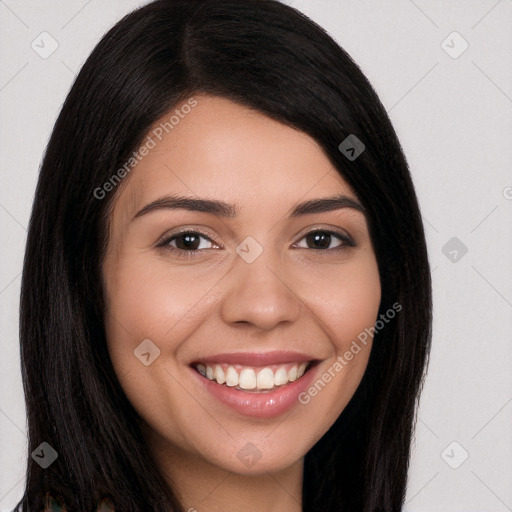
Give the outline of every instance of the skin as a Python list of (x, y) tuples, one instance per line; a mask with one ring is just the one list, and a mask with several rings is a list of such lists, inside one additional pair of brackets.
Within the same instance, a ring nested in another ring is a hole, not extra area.
[[(304, 456), (337, 419), (356, 390), (367, 366), (372, 340), (306, 405), (298, 404), (282, 415), (272, 419), (252, 418), (239, 414), (201, 389), (189, 366), (192, 361), (218, 353), (285, 350), (301, 351), (321, 361), (316, 370), (319, 378), (342, 356), (361, 332), (375, 324), (381, 297), (378, 267), (364, 214), (352, 207), (289, 218), (290, 210), (302, 201), (343, 194), (357, 202), (356, 196), (311, 137), (253, 110), (219, 97), (196, 95), (197, 105), (137, 164), (119, 190), (110, 219), (108, 247), (103, 265), (103, 279), (107, 303), (105, 321), (109, 351), (120, 384), (142, 419), (148, 443), (162, 474), (177, 490), (185, 509), (202, 512), (253, 511), (300, 511)], [(223, 218), (210, 213), (173, 209), (158, 209), (133, 218), (147, 204), (167, 194), (223, 200), (240, 208), (237, 218)], [(156, 247), (159, 240), (183, 228), (207, 235), (198, 239), (193, 257), (173, 253), (169, 246), (187, 252), (181, 236), (170, 241), (167, 247)], [(160, 349), (160, 355), (147, 367), (134, 356), (134, 349), (147, 338)], [(264, 250), (250, 265), (235, 249), (248, 236), (252, 236)], [(334, 235), (324, 245), (305, 235), (317, 230), (347, 233), (357, 245), (350, 247)], [(262, 457), (250, 468), (236, 455), (249, 441), (257, 447)]]

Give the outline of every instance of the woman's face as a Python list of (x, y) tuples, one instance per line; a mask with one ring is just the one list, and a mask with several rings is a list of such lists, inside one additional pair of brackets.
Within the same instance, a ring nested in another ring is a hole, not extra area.
[[(284, 469), (299, 461), (330, 427), (352, 397), (365, 371), (371, 347), (371, 336), (361, 343), (361, 333), (376, 323), (381, 294), (378, 268), (364, 214), (358, 208), (358, 199), (311, 137), (247, 108), (221, 98), (197, 94), (191, 108), (177, 108), (179, 115), (169, 122), (174, 110), (157, 122), (145, 142), (150, 149), (130, 173), (114, 205), (110, 221), (109, 242), (103, 270), (107, 306), (105, 316), (108, 345), (115, 372), (127, 396), (143, 420), (145, 431), (161, 457), (187, 457), (240, 474), (255, 474)], [(187, 202), (176, 203), (176, 197), (187, 198)]]

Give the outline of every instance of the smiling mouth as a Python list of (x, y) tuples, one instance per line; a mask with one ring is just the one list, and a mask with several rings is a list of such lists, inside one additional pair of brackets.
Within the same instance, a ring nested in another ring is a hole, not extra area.
[(190, 366), (206, 379), (213, 381), (220, 385), (232, 388), (243, 392), (260, 393), (270, 392), (283, 387), (290, 383), (298, 380), (314, 366), (319, 362), (317, 361), (310, 361), (308, 362), (295, 362), (257, 367), (223, 363), (218, 364), (199, 362), (194, 363)]

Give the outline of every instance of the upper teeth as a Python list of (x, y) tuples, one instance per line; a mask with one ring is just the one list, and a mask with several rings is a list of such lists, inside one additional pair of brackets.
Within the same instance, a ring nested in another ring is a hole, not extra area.
[(308, 362), (276, 365), (272, 368), (266, 367), (259, 369), (248, 367), (216, 364), (212, 365), (198, 364), (196, 368), (199, 373), (210, 380), (214, 380), (219, 384), (224, 384), (230, 387), (234, 387), (238, 386), (240, 389), (249, 390), (255, 389), (262, 390), (266, 390), (292, 382), (301, 377), (305, 372)]

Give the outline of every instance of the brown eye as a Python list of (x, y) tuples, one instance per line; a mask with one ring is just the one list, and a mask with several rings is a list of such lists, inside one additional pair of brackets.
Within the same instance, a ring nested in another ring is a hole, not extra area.
[(312, 246), (309, 248), (316, 249), (328, 249), (331, 244), (332, 240), (332, 234), (325, 232), (317, 232), (309, 234), (305, 237), (307, 242), (311, 242)]
[[(351, 247), (355, 246), (354, 242), (345, 234), (326, 230), (316, 230), (307, 234), (302, 240), (306, 240), (307, 248), (317, 250), (321, 250), (328, 251), (341, 249), (348, 246)], [(340, 241), (333, 247), (330, 245), (337, 240)]]
[(168, 237), (158, 245), (181, 251), (194, 251), (211, 248), (201, 243), (201, 239), (207, 240), (210, 245), (214, 243), (204, 234), (192, 231), (185, 231)]
[(219, 247), (211, 239), (210, 237), (203, 233), (190, 230), (188, 230), (166, 236), (162, 241), (158, 242), (156, 246), (175, 254), (179, 257), (188, 258), (198, 256), (200, 256), (202, 250), (207, 250)]
[(197, 234), (193, 233), (186, 233), (178, 235), (176, 238), (175, 236), (176, 243), (176, 247), (181, 250), (196, 250), (199, 248), (201, 236)]

